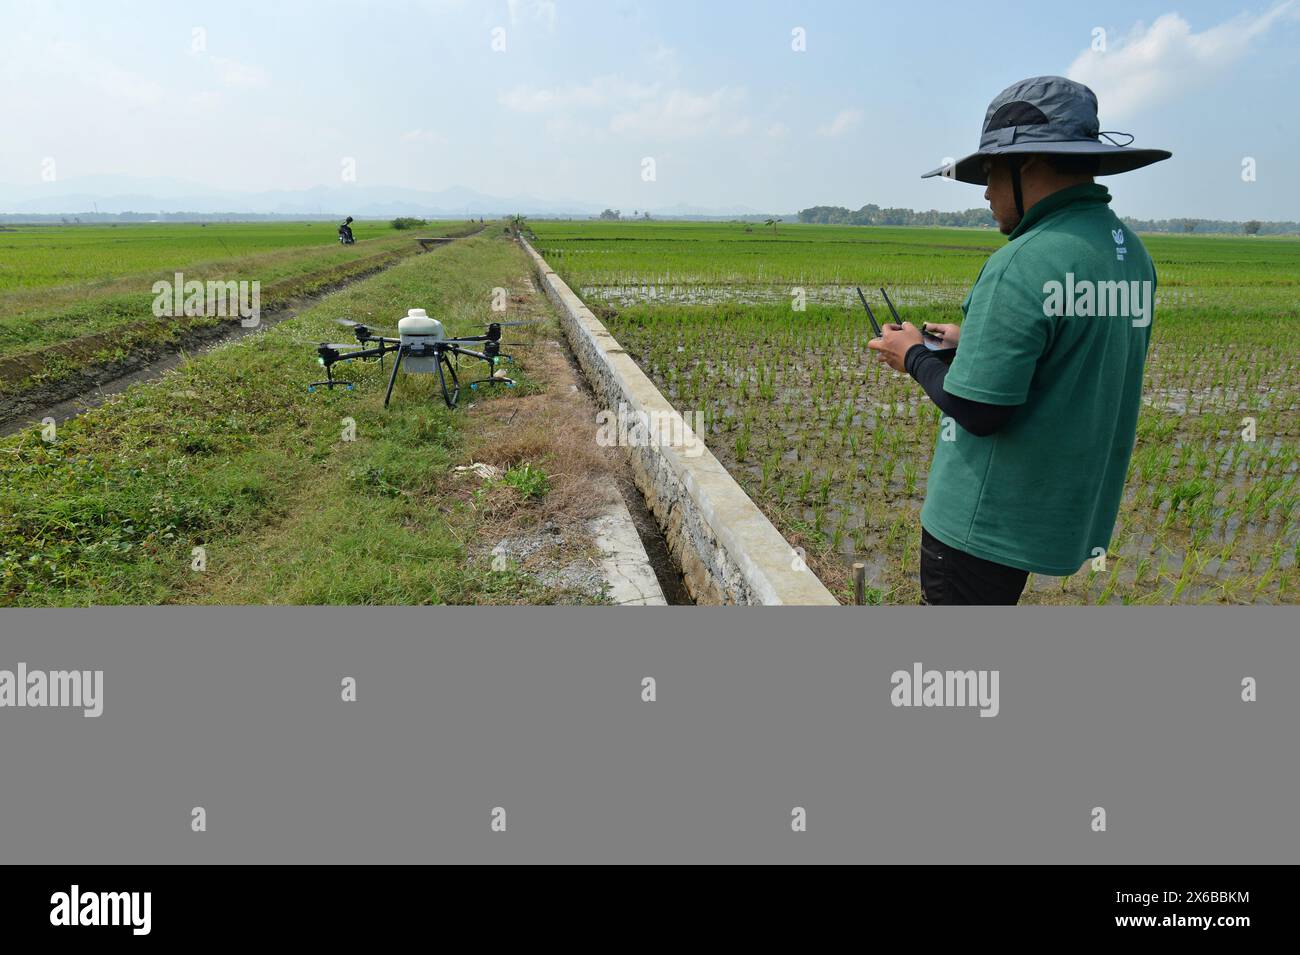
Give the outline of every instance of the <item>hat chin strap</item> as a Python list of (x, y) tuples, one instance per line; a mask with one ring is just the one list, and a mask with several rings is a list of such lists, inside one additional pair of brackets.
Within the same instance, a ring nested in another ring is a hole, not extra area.
[(1021, 165), (1024, 159), (1018, 158), (1011, 158), (1009, 162), (1014, 201), (1019, 218), (1023, 219), (1025, 212), (1023, 204), (1023, 197), (1021, 175)]

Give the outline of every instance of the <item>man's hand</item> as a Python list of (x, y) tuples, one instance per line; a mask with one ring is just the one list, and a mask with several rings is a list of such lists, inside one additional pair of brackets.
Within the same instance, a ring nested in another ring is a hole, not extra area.
[(882, 327), (882, 336), (868, 341), (868, 347), (878, 352), (878, 360), (897, 371), (905, 371), (904, 360), (909, 349), (914, 345), (923, 343), (921, 332), (910, 321), (900, 324), (887, 324)]
[(926, 333), (941, 341), (945, 348), (956, 348), (959, 342), (961, 326), (956, 324), (943, 324), (927, 323), (925, 327)]

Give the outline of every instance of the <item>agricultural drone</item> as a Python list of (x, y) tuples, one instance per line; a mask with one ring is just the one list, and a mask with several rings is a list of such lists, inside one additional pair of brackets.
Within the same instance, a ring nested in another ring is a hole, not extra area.
[[(515, 382), (497, 371), (497, 363), (514, 361), (511, 357), (500, 352), (502, 328), (530, 323), (525, 321), (488, 323), (485, 335), (448, 338), (441, 322), (426, 315), (425, 309), (411, 309), (398, 323), (397, 338), (373, 334), (369, 326), (347, 319), (336, 319), (338, 323), (352, 328), (356, 341), (349, 343), (321, 343), (317, 349), (319, 363), (326, 369), (327, 379), (309, 384), (309, 392), (322, 386), (331, 389), (337, 385), (352, 389), (353, 383), (333, 379), (332, 367), (339, 362), (357, 359), (379, 361), (382, 370), (385, 355), (391, 353), (395, 356), (383, 403), (386, 408), (392, 394), (399, 369), (418, 374), (437, 374), (443, 399), (448, 408), (455, 408), (460, 394), (461, 384), (456, 369), (456, 362), (462, 355), (488, 363), (488, 377), (467, 383), (472, 391), (483, 385), (502, 385), (513, 388)], [(481, 351), (468, 347), (481, 344)]]

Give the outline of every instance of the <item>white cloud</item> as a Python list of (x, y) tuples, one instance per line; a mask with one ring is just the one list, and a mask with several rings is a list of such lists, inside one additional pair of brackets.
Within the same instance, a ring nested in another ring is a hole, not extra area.
[(653, 96), (659, 91), (659, 84), (645, 85), (628, 82), (617, 76), (603, 76), (584, 84), (552, 89), (532, 87), (521, 85), (498, 96), (498, 103), (518, 112), (539, 113), (561, 110), (586, 109), (609, 106), (625, 107)]
[(546, 89), (536, 89), (521, 85), (512, 90), (499, 94), (498, 101), (501, 105), (518, 112), (533, 113), (546, 112), (556, 105), (556, 96), (554, 91)]
[(96, 102), (116, 101), (137, 106), (152, 106), (166, 103), (172, 98), (168, 88), (150, 78), (121, 66), (99, 55), (94, 50), (74, 41), (54, 40), (42, 50), (36, 37), (18, 35), (14, 38), (16, 42), (0, 56), (0, 78), (4, 78), (6, 85), (26, 86), (30, 90), (44, 90), (56, 81), (82, 84), (91, 89)]
[(665, 96), (645, 103), (635, 109), (621, 112), (611, 118), (610, 127), (614, 132), (641, 137), (670, 138), (683, 138), (704, 133), (721, 133), (727, 135), (742, 135), (750, 131), (750, 121), (740, 114), (746, 95), (742, 88), (722, 87), (708, 94), (699, 94), (683, 89), (672, 90)]
[(680, 71), (677, 53), (675, 49), (660, 43), (646, 57), (647, 63), (651, 68), (668, 77), (676, 77)]
[(607, 130), (587, 122), (561, 113), (547, 118), (545, 125), (547, 136), (553, 141), (562, 140), (568, 142), (581, 141), (589, 144), (602, 143), (608, 140)]
[(220, 82), (227, 87), (237, 89), (259, 89), (269, 85), (269, 76), (265, 70), (260, 67), (224, 57), (210, 56), (209, 60), (216, 67)]
[(863, 117), (862, 110), (848, 109), (839, 112), (829, 124), (818, 127), (818, 133), (826, 136), (837, 137), (859, 125)]
[(429, 144), (441, 144), (447, 142), (444, 138), (430, 130), (422, 129), (413, 129), (402, 134), (400, 138), (402, 142), (408, 143)]
[(767, 127), (765, 131), (767, 136), (774, 138), (784, 138), (789, 135), (790, 130), (785, 124), (778, 122), (774, 122)]
[(516, 26), (528, 19), (542, 22), (550, 32), (554, 30), (556, 18), (556, 3), (551, 0), (508, 0), (507, 5), (511, 24)]
[(1208, 83), (1248, 52), (1253, 41), (1267, 32), (1279, 20), (1297, 17), (1294, 0), (1286, 0), (1258, 16), (1243, 14), (1195, 34), (1186, 20), (1176, 13), (1163, 14), (1148, 27), (1139, 22), (1127, 34), (1102, 53), (1087, 49), (1073, 61), (1066, 75), (1089, 86), (1097, 95), (1103, 125), (1113, 120), (1124, 119), (1168, 101), (1183, 92)]
[[(642, 84), (609, 74), (584, 84), (553, 88), (543, 88), (521, 85), (498, 95), (498, 103), (516, 112), (548, 115), (548, 129), (555, 133), (566, 131), (595, 135), (598, 126), (603, 125), (611, 132), (629, 136), (679, 139), (702, 134), (742, 135), (750, 131), (752, 123), (742, 112), (747, 92), (742, 88), (726, 86), (704, 93), (682, 88), (665, 89), (660, 83)], [(597, 117), (602, 113), (609, 116), (605, 124)]]

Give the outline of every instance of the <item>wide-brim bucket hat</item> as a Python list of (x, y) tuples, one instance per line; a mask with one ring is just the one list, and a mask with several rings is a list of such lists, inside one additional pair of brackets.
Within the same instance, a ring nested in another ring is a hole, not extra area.
[[(1099, 131), (1097, 96), (1086, 85), (1058, 76), (1043, 76), (1023, 80), (1005, 89), (989, 104), (977, 152), (923, 174), (922, 178), (940, 176), (978, 185), (987, 185), (982, 159), (998, 155), (1039, 154), (1095, 156), (1098, 162), (1097, 175), (1111, 175), (1131, 171), (1171, 157), (1168, 150), (1131, 147), (1132, 134)], [(1116, 137), (1128, 137), (1123, 144), (1116, 142)]]

